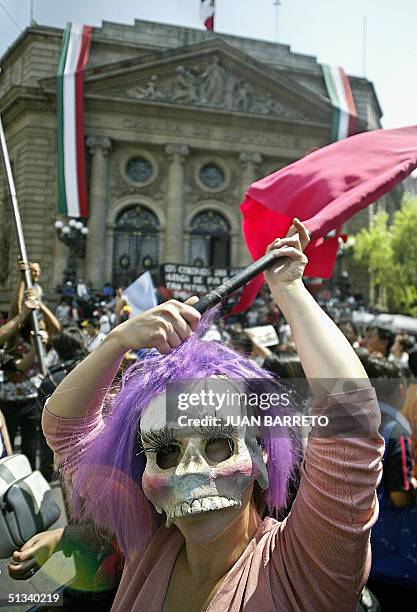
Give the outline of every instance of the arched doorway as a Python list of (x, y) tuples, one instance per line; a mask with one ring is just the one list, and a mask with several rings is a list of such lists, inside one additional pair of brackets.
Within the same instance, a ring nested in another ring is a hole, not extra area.
[(144, 206), (136, 205), (126, 209), (117, 217), (114, 232), (113, 271), (113, 285), (124, 287), (131, 283), (143, 272), (147, 270), (152, 270), (158, 265), (159, 255), (159, 221), (155, 214)]
[(191, 222), (189, 257), (189, 262), (194, 265), (198, 265), (216, 267), (228, 267), (230, 264), (230, 226), (225, 217), (216, 211), (210, 210), (206, 210), (195, 215)]

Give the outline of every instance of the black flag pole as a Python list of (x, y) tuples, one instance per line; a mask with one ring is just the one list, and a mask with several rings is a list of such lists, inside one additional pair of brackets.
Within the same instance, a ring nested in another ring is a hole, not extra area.
[[(6, 172), (7, 183), (12, 204), (13, 215), (17, 234), (18, 247), (20, 258), (26, 265), (23, 273), (24, 283), (27, 288), (32, 288), (33, 286), (29, 267), (29, 263), (18, 204), (15, 186), (2, 122), (0, 115), (0, 136), (2, 155)], [(40, 371), (42, 375), (46, 375), (47, 369), (45, 364), (43, 347), (39, 328), (39, 324), (36, 311), (32, 309), (31, 316), (31, 323), (34, 334), (34, 343)]]
[(225, 282), (201, 298), (193, 307), (202, 314), (229, 297), (233, 293), (255, 277), (269, 268), (273, 266), (284, 262), (286, 257), (277, 257), (273, 251), (271, 251), (242, 270), (229, 280)]

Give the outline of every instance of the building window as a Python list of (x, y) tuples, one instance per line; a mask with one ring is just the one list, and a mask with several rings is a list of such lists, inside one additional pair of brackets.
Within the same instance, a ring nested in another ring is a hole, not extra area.
[(143, 157), (132, 157), (127, 161), (126, 166), (126, 173), (129, 179), (134, 182), (141, 184), (148, 182), (152, 178), (154, 171), (152, 164), (148, 160)]
[(210, 210), (199, 213), (192, 219), (190, 241), (189, 262), (194, 265), (200, 265), (214, 267), (228, 267), (230, 264), (230, 226), (227, 220), (220, 214), (214, 211)]
[(212, 163), (207, 163), (200, 169), (199, 174), (199, 178), (202, 184), (207, 188), (213, 190), (217, 190), (224, 187), (225, 181), (225, 177), (224, 172), (222, 168), (216, 164)]
[(159, 223), (155, 213), (142, 206), (133, 206), (123, 211), (117, 219), (114, 234), (113, 285), (124, 287), (131, 283), (142, 273), (147, 270), (156, 271), (159, 257)]

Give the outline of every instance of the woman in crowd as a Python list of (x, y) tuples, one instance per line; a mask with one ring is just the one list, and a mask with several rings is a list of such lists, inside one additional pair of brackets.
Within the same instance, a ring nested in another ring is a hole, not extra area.
[(414, 464), (414, 477), (417, 478), (417, 348), (415, 348), (409, 352), (408, 365), (410, 372), (411, 370), (412, 378), (408, 386), (406, 398), (402, 411), (408, 420), (410, 424), (413, 436), (412, 440), (413, 444)]
[[(298, 493), (288, 517), (282, 523), (272, 518), (287, 502), (287, 485), (296, 461), (291, 427), (271, 432), (264, 427), (226, 426), (227, 412), (200, 403), (190, 414), (204, 416), (221, 415), (220, 423), (212, 427), (180, 426), (170, 412), (176, 408), (170, 384), (189, 390), (191, 377), (200, 381), (193, 388), (221, 383), (234, 388), (280, 393), (281, 388), (274, 378), (255, 364), (218, 343), (200, 342), (199, 314), (192, 306), (197, 297), (184, 304), (172, 300), (114, 328), (105, 341), (61, 382), (44, 409), (43, 428), (50, 445), (59, 456), (62, 472), (71, 484), (75, 512), (114, 532), (127, 561), (112, 610), (190, 611), (287, 610), (354, 611), (370, 568), (369, 535), (377, 514), (375, 490), (380, 478), (383, 441), (377, 432), (380, 419), (378, 405), (363, 368), (347, 340), (307, 292), (301, 280), (307, 260), (302, 252), (309, 240), (304, 226), (295, 219), (286, 238), (269, 245), (278, 257), (287, 257), (265, 274), (274, 300), (289, 322), (304, 370), (314, 395), (313, 414), (331, 416), (333, 410), (360, 413), (368, 428), (365, 437), (311, 436), (307, 446)], [(155, 347), (161, 356), (154, 353), (126, 373), (121, 390), (103, 418), (102, 405), (126, 350)], [(267, 414), (284, 415), (284, 404), (274, 407), (271, 399)], [(232, 406), (237, 415), (245, 416), (244, 408)]]

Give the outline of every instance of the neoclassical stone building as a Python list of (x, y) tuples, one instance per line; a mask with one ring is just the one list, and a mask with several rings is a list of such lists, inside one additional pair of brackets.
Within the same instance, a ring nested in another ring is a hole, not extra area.
[[(134, 26), (104, 22), (100, 28), (94, 28), (89, 61), (85, 75), (85, 122), (90, 210), (85, 258), (77, 261), (77, 274), (100, 288), (106, 281), (125, 285), (146, 267), (167, 261), (220, 266), (240, 266), (250, 260), (241, 235), (239, 205), (249, 183), (297, 159), (316, 146), (320, 147), (330, 142), (332, 109), (326, 91), (321, 67), (314, 57), (293, 53), (288, 46), (198, 30), (136, 20)], [(44, 288), (48, 294), (60, 282), (67, 264), (68, 247), (57, 239), (54, 223), (57, 218), (56, 75), (62, 37), (61, 29), (42, 26), (28, 27), (1, 59), (0, 102), (30, 257), (42, 263)], [(1, 306), (5, 307), (16, 276), (16, 250), (13, 227), (3, 194), (1, 201), (1, 262), (0, 270)], [(362, 78), (349, 78), (359, 116), (358, 130), (379, 127), (381, 112), (372, 83)], [(350, 222), (353, 229), (366, 223), (373, 211), (372, 207)]]

